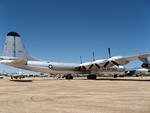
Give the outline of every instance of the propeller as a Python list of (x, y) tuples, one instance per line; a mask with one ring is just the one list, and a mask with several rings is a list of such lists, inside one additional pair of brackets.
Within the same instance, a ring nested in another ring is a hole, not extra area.
[[(86, 70), (86, 67), (85, 66), (81, 66), (76, 69), (80, 70)], [(82, 61), (82, 57), (80, 55), (80, 64), (84, 63)]]
[[(111, 63), (117, 66), (118, 66), (120, 65), (116, 62), (112, 60), (108, 61), (104, 64), (105, 69), (109, 64), (110, 63)], [(109, 47), (108, 50), (109, 58), (111, 58), (111, 52)]]
[(95, 63), (96, 64), (91, 64), (89, 68), (90, 69), (95, 65), (99, 70), (100, 68), (100, 66), (99, 65)]
[[(92, 64), (89, 66), (89, 70), (92, 69), (93, 66), (96, 66), (99, 70), (100, 68), (100, 66), (99, 65), (95, 63), (96, 64)], [(95, 61), (95, 55), (93, 51), (93, 61)]]
[(111, 61), (107, 61), (104, 65), (104, 69), (105, 68), (111, 63), (116, 66), (118, 66), (120, 65), (116, 62), (112, 60), (109, 60)]
[(81, 66), (76, 69), (80, 70), (86, 70), (86, 67), (85, 66)]
[[(88, 69), (90, 70), (94, 65), (99, 68), (101, 67), (97, 64), (91, 64)], [(85, 66), (81, 66), (80, 65), (79, 70), (84, 69), (82, 70), (87, 70)], [(93, 57), (93, 61), (95, 61), (95, 55), (94, 50), (92, 54)], [(80, 55), (80, 62), (82, 65), (82, 57)]]

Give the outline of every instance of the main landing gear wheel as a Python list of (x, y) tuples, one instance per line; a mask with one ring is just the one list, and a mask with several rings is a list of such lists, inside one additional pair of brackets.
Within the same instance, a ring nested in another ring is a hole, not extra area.
[(97, 77), (96, 74), (89, 74), (91, 75), (87, 75), (87, 79), (94, 80), (96, 80)]
[(69, 74), (65, 76), (65, 79), (73, 79), (73, 76), (70, 74)]
[(116, 74), (114, 74), (114, 78), (117, 78), (119, 76)]

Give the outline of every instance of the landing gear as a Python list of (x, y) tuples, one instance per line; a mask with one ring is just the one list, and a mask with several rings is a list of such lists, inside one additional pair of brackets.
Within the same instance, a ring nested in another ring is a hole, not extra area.
[(116, 74), (114, 74), (114, 78), (117, 78), (119, 76)]
[(21, 77), (15, 76), (11, 76), (11, 79), (19, 79), (17, 78), (21, 79)]
[(66, 75), (63, 77), (66, 79), (73, 79), (73, 76), (70, 74)]
[(87, 74), (87, 79), (94, 80), (96, 80), (96, 76), (97, 78), (96, 74), (89, 74), (88, 76)]

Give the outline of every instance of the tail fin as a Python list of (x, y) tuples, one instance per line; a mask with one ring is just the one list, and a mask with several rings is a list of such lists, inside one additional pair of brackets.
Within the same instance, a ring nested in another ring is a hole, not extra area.
[(21, 38), (20, 39), (20, 35), (18, 33), (14, 32), (9, 32), (6, 37), (5, 43), (4, 47), (3, 56), (11, 57), (15, 57), (21, 59), (27, 59), (29, 60), (34, 59), (28, 54), (27, 50), (26, 50)]

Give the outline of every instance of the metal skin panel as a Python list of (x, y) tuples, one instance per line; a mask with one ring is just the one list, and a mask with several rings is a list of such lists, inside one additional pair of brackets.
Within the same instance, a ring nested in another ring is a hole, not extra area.
[(121, 73), (125, 71), (125, 69), (121, 67), (119, 67), (127, 64), (131, 61), (136, 60), (142, 60), (147, 58), (150, 57), (150, 54), (137, 55), (133, 56), (126, 56), (128, 57), (122, 56), (115, 56), (108, 59), (94, 60), (92, 61), (94, 62), (86, 62), (81, 64), (75, 63), (68, 63), (52, 62), (41, 60), (31, 57), (26, 50), (22, 40), (19, 34), (15, 32), (9, 32), (6, 37), (6, 41), (5, 42), (3, 56), (0, 57), (0, 63), (19, 68), (33, 71), (49, 73), (69, 73), (67, 74), (76, 73), (85, 73), (83, 74), (98, 73)]

